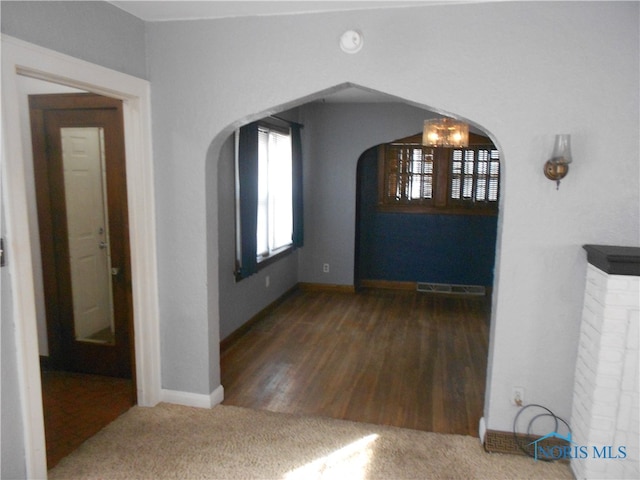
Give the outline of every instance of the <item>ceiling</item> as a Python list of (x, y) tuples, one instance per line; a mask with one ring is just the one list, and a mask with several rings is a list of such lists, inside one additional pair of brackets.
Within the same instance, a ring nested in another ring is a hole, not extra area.
[(384, 1), (380, 0), (372, 1), (360, 0), (342, 1), (328, 0), (282, 1), (268, 1), (242, 0), (166, 1), (162, 0), (148, 1), (127, 1), (109, 1), (114, 5), (143, 20), (152, 22), (178, 20), (213, 19), (249, 16), (284, 15), (313, 13), (348, 11), (364, 9), (389, 8), (396, 8), (447, 3), (464, 3), (459, 1), (449, 2), (444, 0), (436, 1), (431, 0), (411, 1)]

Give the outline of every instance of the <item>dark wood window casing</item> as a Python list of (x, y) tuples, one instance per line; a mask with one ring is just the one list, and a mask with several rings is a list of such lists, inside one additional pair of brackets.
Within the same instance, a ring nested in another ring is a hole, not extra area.
[(425, 213), (483, 215), (497, 215), (499, 195), (500, 173), (500, 153), (488, 137), (474, 134), (469, 135), (469, 146), (464, 148), (446, 148), (423, 146), (421, 142), (421, 135), (419, 134), (378, 146), (378, 207), (380, 211), (407, 213)]

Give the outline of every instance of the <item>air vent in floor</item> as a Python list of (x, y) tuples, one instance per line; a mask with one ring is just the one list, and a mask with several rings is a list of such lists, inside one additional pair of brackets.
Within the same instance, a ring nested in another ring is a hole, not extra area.
[(468, 295), (483, 296), (486, 294), (486, 290), (484, 286), (472, 285), (438, 284), (440, 283), (429, 283), (417, 282), (417, 291), (421, 292), (432, 293), (454, 294), (461, 295)]

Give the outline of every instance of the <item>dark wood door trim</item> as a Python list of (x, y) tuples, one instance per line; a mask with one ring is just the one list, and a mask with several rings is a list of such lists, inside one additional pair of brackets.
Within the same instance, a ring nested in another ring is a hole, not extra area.
[[(41, 247), (50, 360), (53, 367), (70, 369), (63, 352), (71, 348), (89, 373), (99, 373), (116, 376), (131, 377), (135, 375), (129, 238), (122, 101), (93, 94), (77, 94), (33, 95), (29, 97), (31, 120), (36, 196)], [(112, 348), (109, 355), (116, 355), (122, 360), (118, 366), (108, 366), (98, 360), (97, 354), (100, 346), (73, 341), (73, 330), (69, 331), (69, 319), (73, 320), (73, 305), (71, 300), (71, 277), (68, 260), (69, 256), (68, 242), (66, 234), (66, 214), (59, 127), (83, 127), (87, 126), (103, 127), (105, 138), (105, 151), (109, 160), (106, 180), (109, 217), (111, 252), (114, 265), (121, 267), (120, 273), (113, 278), (114, 300), (114, 317), (116, 321), (116, 348)]]

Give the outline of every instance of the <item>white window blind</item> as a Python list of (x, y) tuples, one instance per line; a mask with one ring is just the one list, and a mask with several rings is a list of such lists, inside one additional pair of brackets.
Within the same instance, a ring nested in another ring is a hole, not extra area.
[(388, 150), (387, 165), (387, 197), (400, 202), (418, 202), (432, 199), (434, 191), (434, 158), (433, 149), (420, 146), (404, 145), (391, 145)]
[(499, 176), (500, 170), (499, 151), (494, 149), (478, 148), (470, 149), (457, 149), (453, 151), (451, 162), (450, 199), (472, 202), (497, 202), (498, 198)]
[(488, 137), (474, 135), (474, 141), (466, 148), (434, 148), (422, 145), (420, 134), (378, 146), (379, 179), (378, 184), (379, 203), (378, 208), (383, 211), (409, 213), (437, 213), (495, 215), (498, 211), (500, 164), (500, 154)]

